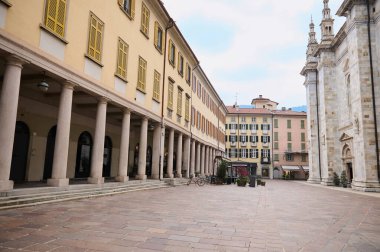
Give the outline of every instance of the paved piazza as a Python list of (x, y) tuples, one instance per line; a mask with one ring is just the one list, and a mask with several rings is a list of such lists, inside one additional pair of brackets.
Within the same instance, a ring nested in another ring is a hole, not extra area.
[(24, 251), (329, 251), (380, 251), (380, 198), (345, 192), (293, 182), (281, 181), (267, 181), (267, 187), (249, 188), (240, 188), (234, 185), (198, 187), (194, 185), (148, 191), (135, 192), (114, 196), (59, 203), (4, 211), (0, 211), (0, 251), (14, 251), (18, 249)]

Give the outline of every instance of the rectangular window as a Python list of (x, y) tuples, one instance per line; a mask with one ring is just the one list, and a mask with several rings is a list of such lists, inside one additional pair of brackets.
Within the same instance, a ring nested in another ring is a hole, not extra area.
[(67, 4), (66, 0), (47, 0), (45, 10), (46, 10), (45, 17), (45, 21), (44, 23), (46, 28), (55, 34), (62, 38), (64, 37), (65, 28), (66, 10), (66, 4)]
[(252, 117), (252, 122), (256, 122), (256, 117)]
[(195, 75), (193, 75), (192, 87), (193, 93), (196, 93), (197, 87), (197, 79)]
[(138, 77), (137, 89), (145, 93), (146, 87), (146, 80), (147, 62), (141, 57), (139, 57)]
[(189, 117), (190, 99), (190, 97), (187, 93), (186, 95), (185, 108), (185, 120), (188, 121), (189, 121), (190, 118)]
[(301, 143), (301, 151), (306, 151), (306, 144), (305, 143)]
[(274, 149), (278, 150), (279, 146), (278, 148), (278, 142), (274, 142)]
[(187, 62), (186, 65), (186, 81), (190, 86), (191, 74), (191, 68), (189, 64)]
[(247, 149), (241, 149), (241, 158), (247, 158)]
[(263, 118), (263, 122), (266, 123), (267, 122), (267, 118), (265, 118), (267, 117)]
[(103, 33), (104, 23), (99, 19), (92, 13), (90, 13), (90, 22), (89, 33), (88, 50), (87, 55), (92, 59), (100, 63), (101, 61), (102, 41), (103, 37)]
[(197, 90), (197, 94), (199, 98), (201, 98), (202, 90), (202, 83), (201, 85), (200, 81), (198, 81)]
[(278, 141), (278, 132), (274, 132), (274, 141)]
[(129, 18), (134, 19), (135, 13), (135, 0), (118, 0), (119, 5), (124, 11), (128, 16)]
[(168, 105), (167, 105), (170, 110), (173, 110), (173, 106), (174, 94), (174, 83), (171, 81), (169, 81), (168, 90)]
[(278, 119), (274, 119), (274, 128), (278, 128)]
[(270, 150), (268, 149), (263, 149), (261, 150), (262, 152), (262, 158), (269, 158), (270, 156)]
[(158, 102), (160, 102), (160, 80), (161, 76), (160, 73), (158, 73), (155, 69), (154, 73), (154, 77), (153, 94), (153, 99), (157, 101)]
[(293, 155), (291, 154), (286, 154), (286, 161), (293, 161)]
[(241, 119), (242, 122), (246, 122), (246, 117), (243, 116)]
[(270, 141), (270, 136), (262, 136), (262, 142), (265, 143), (269, 143)]
[(162, 28), (156, 20), (155, 25), (154, 42), (154, 44), (157, 50), (161, 53), (162, 53), (163, 46), (163, 30)]
[(305, 120), (301, 120), (301, 129), (305, 129)]
[(235, 117), (231, 117), (231, 122), (236, 122), (236, 118)]
[(143, 34), (148, 37), (149, 35), (149, 28), (150, 12), (146, 5), (143, 3), (142, 3), (141, 20), (141, 27), (140, 29)]
[(175, 44), (174, 44), (172, 40), (169, 40), (169, 50), (168, 54), (169, 52), (168, 59), (170, 64), (174, 67), (175, 67), (176, 50)]
[(279, 154), (274, 154), (273, 160), (275, 161), (279, 161)]
[(292, 151), (292, 143), (288, 143), (287, 145), (287, 149), (288, 151)]
[(184, 66), (184, 59), (181, 53), (179, 51), (178, 54), (178, 72), (183, 78)]
[(126, 80), (127, 76), (127, 67), (128, 49), (128, 45), (120, 38), (119, 37), (118, 44), (118, 50), (116, 75), (120, 77), (125, 80)]
[(305, 133), (301, 133), (301, 141), (304, 142), (305, 142)]
[(302, 155), (302, 162), (307, 162), (307, 156), (306, 155)]
[(288, 131), (287, 136), (288, 141), (292, 141), (292, 136), (290, 131), (289, 133)]
[(182, 116), (182, 90), (179, 86), (178, 88), (177, 99), (177, 115)]
[(287, 120), (287, 128), (290, 129), (291, 127), (291, 120)]
[(197, 112), (197, 125), (198, 131), (201, 127), (201, 116), (200, 112)]

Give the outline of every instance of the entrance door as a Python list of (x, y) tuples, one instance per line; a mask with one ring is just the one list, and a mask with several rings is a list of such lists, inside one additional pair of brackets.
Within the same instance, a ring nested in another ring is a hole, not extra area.
[(45, 159), (44, 170), (43, 179), (46, 180), (52, 177), (52, 169), (54, 154), (55, 145), (56, 133), (57, 126), (53, 126), (49, 131), (48, 134), (46, 148), (45, 155)]
[(25, 181), (26, 169), (27, 160), (30, 134), (28, 126), (24, 122), (18, 121), (16, 122), (14, 142), (12, 157), (10, 177), (10, 180), (13, 180), (15, 182), (21, 182)]
[(139, 156), (139, 144), (140, 143), (136, 144), (134, 154), (134, 158), (133, 171), (133, 175), (136, 176), (138, 172), (138, 168)]
[(76, 163), (75, 176), (77, 178), (86, 178), (90, 176), (91, 162), (92, 142), (92, 138), (89, 132), (85, 131), (80, 135), (78, 140), (77, 155)]
[(112, 141), (110, 137), (108, 136), (105, 137), (104, 147), (104, 151), (103, 166), (103, 177), (110, 177), (111, 175), (111, 169), (112, 151)]
[(351, 183), (353, 178), (353, 174), (352, 163), (347, 163), (347, 177), (348, 183), (352, 184)]
[(146, 174), (149, 178), (151, 176), (152, 170), (152, 150), (151, 146), (148, 146), (147, 150), (146, 159)]

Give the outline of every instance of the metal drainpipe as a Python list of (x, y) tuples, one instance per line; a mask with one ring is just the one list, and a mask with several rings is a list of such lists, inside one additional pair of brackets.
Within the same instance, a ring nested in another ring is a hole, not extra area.
[[(169, 18), (169, 21), (165, 29), (164, 53), (163, 72), (163, 86), (162, 90), (161, 115), (161, 129), (165, 128), (164, 127), (164, 109), (165, 91), (165, 85), (166, 65), (167, 45), (167, 36), (168, 30), (172, 28), (174, 25), (174, 20), (171, 18)], [(163, 158), (161, 154), (162, 149), (162, 136), (161, 134), (160, 141), (160, 147), (159, 151), (160, 155), (159, 162), (159, 179), (161, 182), (161, 164), (162, 158)]]
[(240, 147), (240, 116), (238, 113), (238, 117), (237, 136), (238, 147), (237, 149), (239, 154), (238, 155), (238, 161), (240, 161), (240, 154), (241, 154), (240, 150), (241, 152)]
[(319, 165), (319, 169), (320, 181), (322, 181), (321, 168), (321, 161), (320, 138), (320, 131), (319, 114), (319, 96), (318, 91), (319, 77), (319, 73), (317, 69), (316, 71), (316, 97), (317, 115), (317, 127), (318, 135), (317, 133), (318, 141), (318, 153)]
[(377, 166), (378, 178), (380, 181), (380, 165), (379, 148), (378, 135), (377, 124), (376, 105), (375, 94), (374, 81), (373, 60), (372, 56), (371, 35), (371, 31), (370, 27), (371, 23), (370, 16), (370, 5), (369, 0), (366, 0), (367, 6), (368, 21), (367, 24), (368, 30), (368, 45), (369, 49), (370, 65), (371, 82), (372, 96), (372, 100), (373, 112), (375, 128), (375, 136), (376, 148)]

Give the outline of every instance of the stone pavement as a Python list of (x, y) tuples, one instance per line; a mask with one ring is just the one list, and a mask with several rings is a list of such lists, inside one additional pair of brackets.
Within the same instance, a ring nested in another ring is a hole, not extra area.
[(195, 187), (195, 185), (130, 193), (109, 197), (97, 198), (2, 211), (0, 211), (0, 251), (174, 251), (334, 251), (380, 251), (380, 198), (373, 197), (346, 192), (339, 191), (286, 181), (267, 181), (267, 187), (241, 188), (234, 185)]

